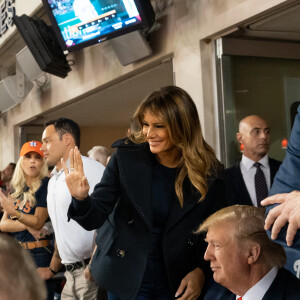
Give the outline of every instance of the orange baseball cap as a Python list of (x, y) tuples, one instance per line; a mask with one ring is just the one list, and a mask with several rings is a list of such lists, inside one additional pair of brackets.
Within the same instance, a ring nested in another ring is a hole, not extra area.
[(21, 149), (20, 153), (20, 157), (25, 155), (30, 152), (34, 152), (38, 153), (42, 157), (44, 157), (44, 155), (42, 151), (40, 150), (42, 146), (42, 143), (38, 141), (32, 140), (34, 141), (31, 141), (24, 143)]

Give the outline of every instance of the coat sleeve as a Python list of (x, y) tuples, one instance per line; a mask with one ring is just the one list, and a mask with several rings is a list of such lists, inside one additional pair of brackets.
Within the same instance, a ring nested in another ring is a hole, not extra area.
[(296, 190), (300, 190), (300, 179), (299, 181), (300, 175), (300, 105), (297, 111), (297, 113), (291, 134), (288, 144), (285, 157), (274, 179), (273, 184), (271, 188), (270, 195), (273, 195), (279, 193), (287, 193)]
[[(286, 152), (286, 156), (283, 161), (274, 179), (274, 181), (269, 194), (273, 195), (279, 193), (287, 193), (291, 192), (295, 190), (300, 190), (300, 122), (300, 107), (299, 105), (291, 134)], [(300, 231), (298, 231), (294, 239), (293, 245), (289, 248), (286, 244), (286, 237), (287, 225), (282, 228), (279, 234), (277, 239), (275, 241), (283, 246), (286, 252), (287, 256), (287, 262), (285, 267), (293, 273), (296, 271), (295, 266), (296, 261), (298, 261), (300, 257)], [(266, 212), (268, 213), (276, 204), (267, 207)], [(267, 233), (269, 237), (271, 234), (270, 230)]]
[(108, 216), (113, 210), (119, 198), (120, 194), (120, 182), (117, 159), (116, 155), (113, 155), (109, 162), (108, 166), (105, 170), (102, 178), (100, 182), (95, 187), (93, 192), (86, 200), (82, 201), (78, 201), (73, 198), (68, 211), (68, 217), (73, 219), (80, 225), (87, 230), (91, 230), (95, 229), (100, 228)]

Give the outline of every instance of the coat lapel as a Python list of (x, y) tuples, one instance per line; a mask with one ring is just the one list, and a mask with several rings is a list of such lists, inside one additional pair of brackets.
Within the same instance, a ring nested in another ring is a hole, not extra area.
[(197, 205), (200, 198), (201, 197), (199, 193), (196, 189), (192, 187), (191, 183), (186, 179), (184, 182), (183, 194), (184, 198), (184, 203), (182, 208), (180, 205), (179, 201), (176, 196), (173, 202), (171, 209), (166, 225), (165, 230), (167, 232), (173, 227), (187, 214)]
[[(152, 207), (151, 203), (152, 189), (153, 167), (153, 163), (154, 157), (146, 149), (146, 145), (140, 145), (135, 147), (129, 148), (119, 148), (117, 154), (118, 152), (118, 159), (120, 171), (121, 179), (128, 195), (133, 205), (150, 229), (152, 226)], [(127, 155), (123, 155), (124, 152)]]

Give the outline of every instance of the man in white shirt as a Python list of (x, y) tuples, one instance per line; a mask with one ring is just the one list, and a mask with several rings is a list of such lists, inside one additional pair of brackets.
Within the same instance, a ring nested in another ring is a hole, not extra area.
[(269, 239), (264, 229), (264, 209), (245, 205), (234, 205), (220, 210), (209, 217), (198, 229), (198, 233), (207, 232), (206, 239), (208, 245), (203, 259), (210, 261), (210, 266), (213, 272), (214, 283), (210, 287), (204, 299), (241, 300), (294, 300), (299, 299), (300, 291), (300, 280), (284, 268), (286, 257), (283, 247)]
[(267, 197), (275, 175), (281, 163), (281, 162), (268, 157), (268, 153), (270, 146), (271, 137), (270, 132), (270, 127), (264, 119), (255, 115), (251, 115), (242, 119), (239, 124), (239, 131), (236, 135), (237, 140), (244, 147), (242, 159), (238, 164), (230, 168), (226, 169), (225, 174), (226, 196), (228, 204), (244, 204), (256, 206), (260, 206), (260, 201)]
[[(42, 137), (43, 144), (41, 149), (43, 152), (48, 165), (55, 165), (48, 186), (47, 204), (49, 215), (51, 219), (55, 235), (56, 243), (57, 247), (49, 267), (42, 270), (44, 274), (43, 278), (47, 277), (50, 278), (60, 269), (60, 263), (64, 264), (66, 269), (65, 276), (67, 280), (61, 295), (61, 300), (69, 300), (73, 299), (90, 300), (97, 298), (97, 292), (98, 288), (94, 282), (88, 281), (84, 278), (84, 269), (92, 255), (94, 244), (94, 238), (95, 232), (85, 230), (73, 220), (68, 220), (67, 214), (68, 208), (71, 202), (71, 197), (65, 181), (65, 175), (61, 163), (61, 158), (68, 163), (68, 159), (70, 150), (80, 146), (80, 129), (77, 123), (69, 119), (63, 118), (47, 122)], [(85, 173), (90, 185), (90, 189), (89, 194), (93, 191), (95, 184), (100, 181), (105, 167), (98, 162), (82, 156)]]

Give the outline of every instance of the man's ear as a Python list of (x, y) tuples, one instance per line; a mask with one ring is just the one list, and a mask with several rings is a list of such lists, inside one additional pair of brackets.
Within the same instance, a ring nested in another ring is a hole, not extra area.
[(73, 138), (71, 134), (67, 133), (65, 133), (62, 138), (62, 139), (67, 147), (68, 146), (72, 143)]
[(242, 135), (239, 131), (237, 134), (236, 132), (236, 137), (237, 141), (241, 144), (243, 144), (242, 139), (243, 136)]
[(251, 243), (248, 248), (248, 255), (247, 260), (248, 258), (248, 264), (250, 265), (255, 263), (259, 258), (261, 252), (261, 248), (259, 244), (257, 243)]

